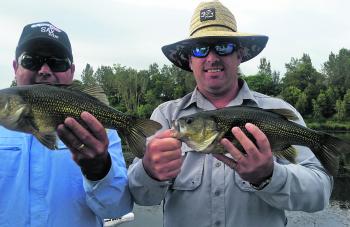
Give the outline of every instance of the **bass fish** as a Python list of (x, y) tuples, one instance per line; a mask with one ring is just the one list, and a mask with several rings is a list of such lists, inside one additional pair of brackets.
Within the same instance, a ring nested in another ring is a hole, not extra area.
[(39, 84), (7, 88), (0, 90), (0, 124), (8, 129), (32, 134), (44, 145), (50, 149), (56, 149), (56, 140), (57, 142), (56, 127), (63, 122), (68, 117), (72, 117), (83, 124), (80, 116), (83, 111), (87, 111), (96, 117), (102, 123), (105, 128), (112, 129), (117, 129), (119, 135), (126, 143), (137, 157), (142, 157), (145, 149), (146, 141), (146, 137), (153, 135), (153, 134), (162, 127), (159, 123), (148, 119), (141, 119), (127, 115), (109, 106), (107, 97), (101, 87), (95, 86), (85, 87), (75, 81), (72, 85), (54, 85)]
[(293, 122), (290, 120), (297, 120), (298, 118), (294, 112), (288, 109), (263, 109), (255, 107), (243, 106), (234, 106), (215, 110), (198, 112), (194, 114), (182, 117), (174, 121), (172, 130), (174, 131), (175, 137), (186, 143), (189, 147), (198, 152), (209, 153), (219, 153), (223, 154), (227, 152), (220, 143), (221, 138), (228, 138), (241, 152), (245, 153), (242, 147), (232, 134), (231, 129), (234, 127), (240, 127), (254, 143), (255, 140), (244, 127), (246, 123), (252, 123), (261, 129), (269, 140), (273, 154), (277, 157), (286, 159), (295, 164), (296, 150), (292, 145), (299, 145), (309, 147), (320, 161), (329, 173), (335, 176), (339, 168), (339, 163), (340, 155), (350, 152), (350, 144), (329, 134), (322, 132), (313, 130)]

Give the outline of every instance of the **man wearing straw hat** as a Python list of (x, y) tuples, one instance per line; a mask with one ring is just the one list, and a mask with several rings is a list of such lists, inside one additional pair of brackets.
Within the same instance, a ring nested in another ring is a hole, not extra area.
[(324, 209), (328, 203), (332, 188), (332, 179), (307, 147), (296, 146), (298, 153), (296, 165), (273, 157), (267, 138), (255, 125), (247, 123), (246, 128), (256, 141), (256, 145), (238, 128), (233, 128), (232, 132), (248, 155), (243, 155), (230, 143), (225, 138), (221, 141), (230, 156), (210, 155), (189, 152), (191, 149), (174, 138), (170, 129), (172, 122), (180, 117), (200, 111), (238, 105), (248, 105), (263, 108), (286, 108), (295, 112), (299, 118), (298, 123), (305, 125), (301, 116), (292, 106), (280, 99), (267, 96), (250, 90), (246, 82), (238, 77), (238, 66), (258, 55), (264, 48), (268, 40), (268, 36), (243, 33), (237, 31), (236, 22), (232, 13), (218, 1), (201, 2), (192, 16), (189, 38), (163, 47), (162, 51), (171, 62), (182, 69), (193, 72), (197, 85), (193, 92), (179, 99), (164, 103), (155, 109), (151, 118), (163, 124), (163, 130), (149, 141), (145, 155), (142, 160), (135, 160), (129, 171), (129, 186), (136, 203), (142, 205), (154, 205), (164, 203), (164, 227), (244, 226), (285, 226), (287, 222), (284, 210), (298, 210), (313, 212)]

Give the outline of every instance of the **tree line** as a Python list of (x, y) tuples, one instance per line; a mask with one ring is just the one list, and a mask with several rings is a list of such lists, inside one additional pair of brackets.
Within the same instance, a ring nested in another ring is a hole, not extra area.
[[(306, 119), (321, 121), (331, 120), (335, 122), (342, 122), (350, 120), (350, 50), (343, 48), (337, 53), (331, 52), (327, 61), (323, 64), (320, 72), (316, 70), (312, 63), (310, 56), (306, 53), (300, 58), (291, 58), (290, 62), (285, 64), (286, 71), (284, 75), (280, 75), (280, 72), (271, 69), (270, 61), (265, 58), (261, 58), (256, 74), (250, 75), (245, 75), (240, 72), (240, 76), (246, 81), (251, 89), (269, 95), (282, 98), (294, 106)], [(158, 64), (152, 63), (147, 70), (137, 70), (117, 64), (110, 66), (101, 66), (94, 70), (90, 64), (87, 64), (81, 74), (82, 83), (88, 85), (100, 85), (105, 91), (109, 99), (111, 105), (120, 111), (142, 117), (149, 117), (154, 109), (161, 103), (170, 100), (179, 98), (192, 91), (195, 86), (195, 81), (192, 73), (183, 70), (173, 65), (163, 65), (161, 68)]]

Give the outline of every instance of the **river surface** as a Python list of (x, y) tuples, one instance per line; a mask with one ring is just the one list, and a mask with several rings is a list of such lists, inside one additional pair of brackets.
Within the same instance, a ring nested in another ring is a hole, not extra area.
[[(350, 175), (343, 174), (341, 176), (334, 178), (334, 188), (331, 201), (328, 207), (322, 211), (311, 213), (296, 211), (287, 211), (286, 214), (288, 218), (288, 223), (287, 227), (350, 227)], [(162, 227), (162, 206), (156, 206), (144, 207), (136, 205), (133, 211), (135, 215), (134, 221), (126, 222), (115, 225), (115, 227)], [(335, 135), (349, 142), (350, 142), (350, 133), (344, 133), (340, 134), (336, 133)]]

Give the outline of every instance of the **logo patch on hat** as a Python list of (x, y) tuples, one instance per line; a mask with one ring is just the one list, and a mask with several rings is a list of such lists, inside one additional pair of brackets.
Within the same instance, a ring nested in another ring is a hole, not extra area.
[(42, 33), (47, 33), (47, 35), (52, 37), (56, 39), (60, 38), (59, 37), (55, 32), (61, 33), (60, 32), (62, 31), (53, 25), (48, 23), (37, 23), (39, 24), (35, 24), (31, 25), (31, 29), (32, 27), (33, 29), (38, 27)]
[(216, 16), (215, 18), (215, 8), (212, 8), (208, 9), (204, 9), (200, 11), (200, 20), (201, 22), (209, 20), (215, 20)]

